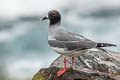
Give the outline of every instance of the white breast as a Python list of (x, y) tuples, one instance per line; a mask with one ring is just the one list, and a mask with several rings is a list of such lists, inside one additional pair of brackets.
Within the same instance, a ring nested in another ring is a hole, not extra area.
[(71, 57), (76, 56), (80, 56), (80, 55), (85, 53), (87, 51), (85, 50), (78, 50), (80, 51), (73, 50), (69, 51), (65, 50), (65, 48), (52, 47), (51, 47), (54, 51), (62, 55)]
[(70, 51), (65, 51), (65, 48), (52, 47), (51, 48), (56, 52), (62, 54), (68, 53)]

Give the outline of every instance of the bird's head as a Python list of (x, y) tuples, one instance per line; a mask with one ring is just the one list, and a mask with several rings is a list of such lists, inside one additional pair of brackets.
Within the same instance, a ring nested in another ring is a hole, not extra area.
[(61, 17), (60, 13), (56, 10), (51, 10), (53, 11), (49, 11), (47, 16), (44, 16), (41, 20), (41, 21), (48, 20), (46, 19), (50, 20), (50, 24), (53, 25), (51, 24), (55, 24), (61, 21)]

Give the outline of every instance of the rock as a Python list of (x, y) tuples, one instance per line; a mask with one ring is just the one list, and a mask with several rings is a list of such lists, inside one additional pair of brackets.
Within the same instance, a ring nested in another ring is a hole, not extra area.
[[(120, 53), (110, 51), (106, 50), (110, 53), (107, 53), (103, 51), (91, 51), (87, 52), (84, 54), (78, 57), (75, 57), (74, 68), (72, 69), (67, 70), (67, 72), (65, 72), (62, 76), (58, 77), (57, 76), (56, 74), (58, 70), (64, 66), (63, 59), (65, 57), (61, 56), (59, 57), (48, 67), (50, 68), (46, 68), (40, 69), (40, 70), (33, 78), (33, 80), (120, 80)], [(68, 68), (71, 64), (71, 57), (67, 57), (67, 66)]]

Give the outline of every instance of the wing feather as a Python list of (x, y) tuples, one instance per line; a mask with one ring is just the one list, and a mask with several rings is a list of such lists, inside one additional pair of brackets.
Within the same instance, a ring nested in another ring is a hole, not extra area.
[(64, 48), (68, 50), (81, 49), (88, 49), (93, 48), (97, 46), (97, 43), (90, 40), (86, 38), (85, 37), (75, 33), (65, 30), (60, 30), (59, 28), (59, 32), (58, 30), (54, 37), (54, 40), (50, 40), (47, 42), (51, 45), (49, 46), (55, 47)]

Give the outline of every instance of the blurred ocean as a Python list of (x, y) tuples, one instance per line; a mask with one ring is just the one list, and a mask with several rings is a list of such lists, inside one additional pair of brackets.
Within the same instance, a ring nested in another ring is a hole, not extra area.
[[(31, 80), (31, 79), (36, 72), (39, 71), (40, 68), (49, 66), (53, 60), (55, 60), (59, 55), (55, 53), (55, 52), (51, 50), (47, 42), (48, 29), (48, 25), (49, 21), (40, 22), (40, 18), (45, 15), (46, 15), (49, 10), (56, 9), (60, 11), (62, 15), (62, 25), (66, 28), (74, 32), (76, 32), (94, 41), (100, 42), (104, 42), (117, 44), (118, 47), (107, 48), (107, 49), (115, 51), (120, 52), (120, 41), (119, 43), (120, 35), (120, 1), (118, 0), (110, 0), (112, 1), (106, 0), (81, 0), (77, 1), (69, 0), (63, 1), (65, 0), (56, 0), (58, 1), (53, 0), (53, 2), (47, 3), (49, 1), (45, 0), (43, 2), (44, 4), (42, 6), (42, 1), (40, 1), (36, 0), (35, 2), (30, 0), (27, 1), (26, 4), (21, 5), (17, 6), (16, 2), (13, 0), (13, 1), (16, 5), (11, 5), (13, 6), (9, 8), (10, 4), (7, 8), (3, 4), (0, 8), (1, 13), (0, 14), (0, 66), (0, 80)], [(49, 7), (50, 8), (45, 7), (44, 3), (49, 4), (50, 5), (45, 5)], [(5, 5), (7, 0), (3, 1), (2, 1)], [(23, 2), (25, 1), (22, 0), (18, 2), (24, 3)], [(14, 10), (17, 10), (15, 14)], [(22, 7), (23, 8), (18, 8), (16, 7)], [(16, 8), (14, 9), (15, 6)]]

